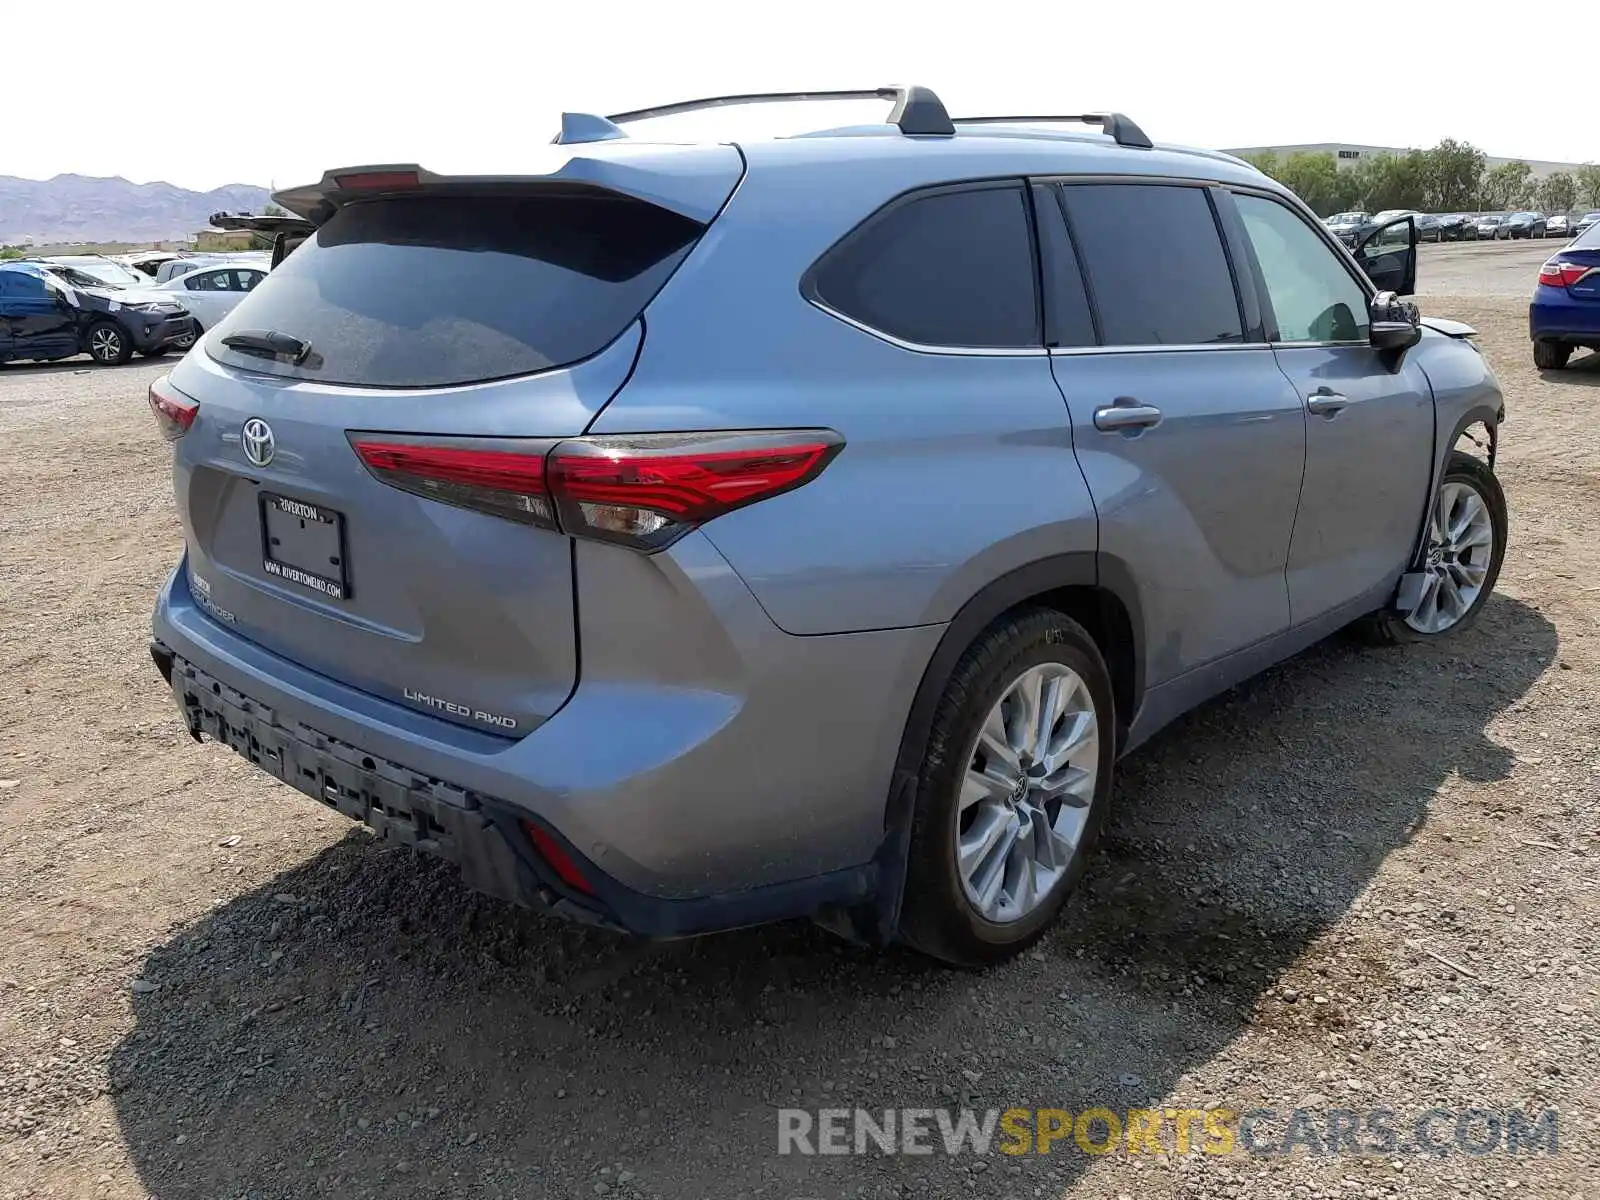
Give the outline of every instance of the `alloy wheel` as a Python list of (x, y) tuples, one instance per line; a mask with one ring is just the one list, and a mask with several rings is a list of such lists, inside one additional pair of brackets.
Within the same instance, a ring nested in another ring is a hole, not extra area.
[(101, 362), (114, 362), (122, 354), (122, 342), (120, 334), (116, 330), (106, 327), (95, 329), (91, 335), (89, 348), (92, 357)]
[(1442, 485), (1432, 513), (1422, 595), (1416, 608), (1405, 616), (1406, 625), (1423, 634), (1440, 634), (1460, 622), (1478, 600), (1492, 563), (1494, 551), (1494, 529), (1487, 504), (1479, 491), (1464, 483), (1449, 480)]
[(982, 917), (999, 925), (1020, 920), (1047, 900), (1070, 864), (1087, 823), (1098, 776), (1100, 731), (1091, 692), (1082, 677), (1063, 663), (1045, 663), (1027, 669), (1008, 686), (988, 714), (968, 754), (957, 810), (956, 865), (967, 899)]

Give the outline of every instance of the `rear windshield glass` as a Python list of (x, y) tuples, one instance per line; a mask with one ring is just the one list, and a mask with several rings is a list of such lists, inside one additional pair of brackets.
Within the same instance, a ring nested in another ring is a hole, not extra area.
[[(253, 370), (336, 383), (389, 387), (445, 386), (532, 373), (577, 362), (603, 348), (634, 320), (683, 258), (704, 227), (653, 205), (608, 193), (552, 195), (424, 196), (363, 201), (342, 209), (243, 299), (205, 342), (212, 357)], [(302, 362), (246, 355), (221, 345), (228, 335), (248, 331), (288, 334), (310, 347)]]
[(1589, 249), (1600, 248), (1600, 222), (1597, 222), (1576, 237), (1571, 244), (1572, 248)]

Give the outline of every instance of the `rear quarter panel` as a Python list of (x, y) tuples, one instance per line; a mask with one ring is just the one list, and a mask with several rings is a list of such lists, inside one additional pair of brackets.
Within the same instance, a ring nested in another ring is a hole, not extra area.
[(800, 187), (789, 173), (750, 171), (727, 209), (646, 314), (646, 339), (632, 379), (592, 425), (592, 433), (827, 426), (845, 436), (846, 447), (819, 479), (796, 491), (719, 518), (704, 531), (743, 577), (777, 626), (796, 634), (834, 633), (944, 622), (994, 577), (1044, 556), (1096, 550), (1095, 512), (1073, 452), (1070, 425), (1044, 353), (946, 354), (907, 349), (854, 327), (807, 302), (799, 286), (806, 269), (838, 238), (903, 187), (872, 177), (872, 167), (846, 160), (813, 163)]

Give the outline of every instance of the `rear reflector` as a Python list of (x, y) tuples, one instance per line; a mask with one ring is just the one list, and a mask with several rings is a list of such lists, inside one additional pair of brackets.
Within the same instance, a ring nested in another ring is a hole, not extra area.
[(554, 870), (561, 881), (571, 888), (586, 895), (594, 895), (594, 889), (571, 857), (551, 834), (534, 822), (523, 820), (522, 826), (530, 841), (539, 855)]
[(1596, 268), (1591, 265), (1571, 263), (1558, 260), (1549, 262), (1540, 267), (1539, 282), (1544, 285), (1566, 288), (1577, 283)]
[(817, 477), (843, 446), (843, 439), (828, 429), (800, 431), (627, 435), (549, 441), (401, 438), (350, 434), (353, 447), (371, 472), (384, 482), (422, 496), (586, 538), (614, 542), (647, 552), (664, 547), (688, 530), (743, 506), (791, 491)]
[(179, 439), (190, 429), (198, 412), (199, 404), (178, 392), (170, 385), (169, 376), (163, 376), (150, 385), (148, 392), (148, 402), (163, 436), (170, 441)]
[(419, 175), (413, 171), (378, 171), (349, 173), (335, 176), (335, 182), (339, 188), (347, 190), (393, 190), (420, 186)]

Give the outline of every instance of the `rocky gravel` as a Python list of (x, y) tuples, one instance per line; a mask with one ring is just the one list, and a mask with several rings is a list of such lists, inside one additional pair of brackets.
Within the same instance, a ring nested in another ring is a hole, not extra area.
[[(1500, 469), (1511, 502), (1512, 544), (1499, 589), (1476, 628), (1448, 645), (1375, 651), (1334, 638), (1186, 717), (1122, 765), (1110, 833), (1066, 919), (1031, 954), (982, 976), (946, 971), (905, 952), (867, 953), (802, 924), (658, 945), (567, 927), (467, 893), (448, 868), (387, 846), (181, 730), (145, 651), (149, 604), (178, 547), (165, 461), (141, 394), (158, 369), (0, 368), (0, 1012), (0, 1200), (47, 1196), (230, 1200), (294, 1197), (1041, 1197), (1234, 1198), (1600, 1197), (1595, 1108), (1600, 1099), (1600, 754), (1600, 431), (1600, 360), (1543, 379), (1531, 368), (1520, 301), (1482, 294), (1426, 297), (1424, 310), (1476, 323), (1509, 398)], [(1085, 1154), (1067, 1138), (1045, 1155), (779, 1156), (778, 1108), (1157, 1108), (1394, 1111), (1399, 1129), (1435, 1107), (1446, 1152), (1175, 1153), (1135, 1153)], [(1557, 1111), (1556, 1151), (1467, 1153), (1455, 1140), (1454, 1112)]]

